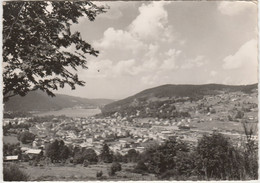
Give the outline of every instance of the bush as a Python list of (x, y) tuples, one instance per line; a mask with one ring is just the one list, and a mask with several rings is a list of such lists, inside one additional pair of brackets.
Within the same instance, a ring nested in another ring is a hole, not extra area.
[(120, 163), (116, 162), (114, 162), (111, 167), (112, 168), (116, 171), (121, 171), (122, 168)]
[(98, 178), (101, 178), (103, 174), (103, 172), (102, 171), (98, 171), (96, 174), (97, 179)]
[(122, 167), (121, 169), (121, 164), (117, 162), (114, 162), (110, 168), (109, 168), (108, 172), (109, 176), (111, 176), (116, 175), (114, 174), (118, 171), (121, 171)]
[(27, 154), (22, 154), (21, 159), (22, 161), (27, 162), (31, 159), (30, 158)]
[(144, 162), (143, 161), (139, 161), (135, 167), (133, 171), (134, 173), (138, 173), (142, 174), (148, 171), (148, 169)]
[(114, 168), (113, 170), (111, 166), (108, 170), (108, 175), (110, 176), (114, 176), (115, 175), (115, 171)]
[(226, 179), (230, 180), (234, 180), (241, 179), (241, 175), (243, 174), (242, 165), (243, 160), (238, 150), (233, 147), (229, 140), (229, 139), (218, 133), (215, 133), (210, 136), (205, 135), (199, 140), (197, 148), (197, 152), (198, 156), (196, 162), (197, 172), (199, 175), (203, 175), (207, 179), (211, 178), (216, 179), (226, 180)]
[(27, 131), (23, 132), (22, 132), (18, 134), (17, 139), (23, 143), (24, 144), (33, 142), (35, 138), (35, 135), (34, 134)]
[(83, 165), (84, 167), (88, 167), (89, 163), (88, 160), (84, 160)]
[(75, 164), (80, 164), (84, 163), (85, 160), (88, 161), (89, 164), (96, 164), (98, 160), (98, 158), (94, 150), (92, 149), (80, 149), (79, 151), (75, 152), (74, 156), (73, 161)]
[(3, 171), (3, 175), (4, 181), (27, 181), (29, 180), (29, 176), (18, 168), (16, 165), (4, 165)]

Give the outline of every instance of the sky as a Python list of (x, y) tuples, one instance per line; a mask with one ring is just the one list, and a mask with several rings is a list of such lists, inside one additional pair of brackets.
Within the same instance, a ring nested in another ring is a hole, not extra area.
[(68, 87), (58, 90), (59, 93), (88, 98), (98, 98), (121, 99), (135, 94), (145, 89), (154, 87), (165, 84), (202, 84), (213, 83), (233, 85), (250, 84), (257, 83), (258, 79), (257, 36), (258, 32), (257, 23), (257, 5), (251, 2), (235, 1), (236, 2), (228, 1), (171, 1), (125, 2), (115, 1), (113, 2), (94, 2), (98, 5), (107, 5), (110, 7), (105, 14), (98, 15), (95, 21), (91, 22), (86, 18), (81, 18), (78, 24), (73, 25), (71, 30), (80, 32), (83, 39), (89, 43), (100, 52), (99, 57), (88, 56), (87, 70), (78, 69), (78, 74), (80, 79), (87, 83), (84, 87), (76, 86), (76, 90), (72, 90)]

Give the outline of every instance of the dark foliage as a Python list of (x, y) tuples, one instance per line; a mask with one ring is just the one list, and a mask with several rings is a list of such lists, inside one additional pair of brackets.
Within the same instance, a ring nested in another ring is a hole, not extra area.
[(136, 162), (140, 159), (139, 154), (139, 152), (134, 149), (130, 149), (126, 155), (127, 162)]
[(17, 111), (19, 112), (4, 112), (3, 117), (4, 118), (8, 118), (12, 119), (18, 117), (30, 117), (33, 115), (29, 113), (24, 111), (20, 112), (22, 111)]
[(35, 138), (35, 135), (34, 134), (27, 131), (23, 132), (22, 132), (18, 134), (17, 139), (23, 143), (24, 144), (33, 142)]
[(147, 164), (148, 171), (151, 173), (155, 173), (155, 174), (159, 175), (168, 170), (176, 168), (177, 160), (177, 153), (181, 152), (186, 153), (190, 152), (189, 151), (188, 147), (185, 143), (177, 141), (176, 139), (172, 139), (167, 141), (162, 145), (152, 147), (147, 149), (144, 154), (144, 160)]
[[(163, 145), (155, 145), (147, 148), (145, 152), (140, 155), (141, 159), (135, 167), (134, 166), (133, 172), (142, 174), (147, 173), (155, 173), (159, 179), (176, 180), (247, 180), (258, 179), (258, 164), (257, 157), (258, 149), (256, 145), (247, 145), (251, 143), (246, 142), (244, 146), (238, 148), (233, 145), (228, 138), (218, 133), (214, 133), (211, 135), (204, 135), (199, 141), (196, 147), (189, 149), (186, 143), (179, 141), (174, 138), (165, 142)], [(252, 141), (250, 137), (248, 137), (248, 141)], [(250, 134), (250, 130), (248, 130), (247, 134)]]
[(74, 155), (73, 162), (76, 164), (81, 164), (85, 162), (86, 161), (91, 164), (97, 163), (98, 161), (98, 157), (96, 153), (93, 149), (83, 149), (83, 148), (80, 150), (76, 150)]
[(20, 155), (21, 153), (20, 143), (15, 144), (11, 144), (7, 143), (8, 144), (4, 144), (3, 147), (3, 154), (4, 156), (13, 155)]
[(96, 174), (96, 176), (98, 179), (102, 177), (103, 173), (102, 171), (98, 171)]
[(46, 153), (45, 153), (48, 158), (50, 158), (53, 163), (63, 161), (61, 160), (66, 160), (68, 157), (69, 159), (69, 157), (71, 153), (69, 149), (64, 143), (62, 140), (55, 140), (54, 142), (48, 145), (47, 145), (46, 149)]
[[(89, 21), (93, 21), (98, 14), (104, 12), (104, 7), (99, 7), (88, 1), (77, 2), (75, 1), (71, 2), (53, 1), (48, 2), (40, 1), (22, 1), (10, 2), (6, 1), (3, 7), (3, 61), (4, 65), (3, 78), (4, 85), (3, 90), (4, 100), (6, 101), (11, 97), (17, 95), (25, 96), (30, 91), (39, 89), (45, 92), (49, 95), (54, 96), (53, 91), (59, 87), (63, 88), (65, 84), (69, 85), (74, 90), (76, 85), (84, 85), (84, 82), (79, 80), (78, 75), (70, 71), (70, 69), (77, 70), (78, 67), (86, 68), (86, 54), (97, 56), (98, 52), (89, 44), (82, 39), (79, 32), (71, 32), (71, 23), (78, 23), (78, 18), (84, 16), (88, 17)], [(70, 46), (75, 46), (76, 51), (62, 51), (63, 48), (65, 50)]]
[(144, 162), (143, 161), (139, 161), (135, 167), (133, 171), (134, 173), (138, 173), (142, 174), (147, 172), (148, 170), (148, 169)]
[(103, 146), (102, 151), (100, 155), (101, 162), (102, 161), (105, 163), (112, 163), (113, 161), (113, 155), (109, 148), (107, 144), (105, 143)]
[(121, 164), (117, 162), (113, 162), (115, 163), (112, 163), (111, 167), (108, 169), (108, 172), (109, 176), (114, 176), (116, 172), (121, 171), (122, 167), (121, 169)]
[(27, 181), (29, 180), (29, 176), (18, 168), (17, 165), (13, 164), (8, 164), (10, 165), (4, 165), (3, 168), (3, 180), (6, 181)]
[(199, 174), (203, 176), (207, 179), (211, 179), (211, 178), (215, 179), (228, 180), (235, 180), (239, 179), (240, 180), (244, 178), (244, 167), (243, 162), (244, 162), (242, 154), (235, 148), (233, 146), (227, 138), (222, 135), (214, 132), (211, 136), (204, 136), (199, 142), (197, 147), (197, 151), (198, 155), (196, 163), (197, 169)]

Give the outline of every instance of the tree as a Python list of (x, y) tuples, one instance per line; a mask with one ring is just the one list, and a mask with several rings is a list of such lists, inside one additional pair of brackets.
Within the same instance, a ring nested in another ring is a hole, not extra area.
[(20, 143), (15, 144), (11, 144), (7, 143), (6, 145), (4, 142), (3, 147), (3, 154), (4, 156), (13, 155), (19, 155), (23, 152), (21, 152)]
[(47, 144), (46, 151), (46, 156), (50, 158), (52, 162), (57, 162), (61, 160), (65, 160), (69, 157), (70, 153), (70, 151), (68, 147), (64, 145), (64, 141), (62, 140), (55, 140), (54, 142), (48, 145)]
[(96, 174), (96, 176), (99, 180), (101, 178), (103, 174), (102, 169), (100, 172), (99, 170)]
[(116, 175), (115, 174), (117, 171), (121, 171), (122, 167), (121, 169), (121, 164), (117, 162), (114, 162), (108, 170), (109, 177), (110, 176)]
[(35, 138), (35, 135), (34, 134), (27, 131), (23, 132), (22, 132), (18, 134), (17, 139), (23, 143), (24, 144), (33, 142)]
[(98, 159), (96, 152), (92, 149), (82, 149), (77, 151), (76, 150), (74, 157), (74, 163), (79, 164), (80, 164), (84, 163), (85, 159), (88, 163), (97, 163)]
[(140, 174), (147, 172), (148, 170), (148, 169), (144, 162), (142, 160), (138, 162), (133, 171), (133, 172), (138, 173), (142, 173)]
[(244, 143), (243, 144), (242, 149), (244, 157), (244, 166), (247, 173), (252, 179), (258, 179), (258, 143), (252, 139), (253, 135), (257, 133), (257, 129), (256, 124), (252, 123), (251, 124), (247, 121), (245, 119), (242, 123), (244, 132), (246, 138)]
[(98, 161), (98, 157), (96, 153), (93, 149), (87, 149), (84, 151), (84, 155), (87, 160), (91, 163), (97, 163)]
[(28, 181), (29, 177), (27, 174), (22, 171), (14, 164), (10, 164), (8, 165), (4, 165), (3, 170), (3, 177), (4, 181)]
[[(86, 70), (86, 53), (97, 57), (98, 53), (92, 46), (82, 39), (79, 32), (71, 32), (71, 27), (72, 23), (78, 23), (79, 17), (87, 17), (90, 21), (94, 21), (97, 15), (104, 12), (106, 8), (102, 6), (97, 6), (91, 2), (87, 1), (83, 1), (79, 2), (75, 1), (68, 1), (64, 2), (58, 1), (28, 1), (7, 2), (3, 6), (3, 81), (4, 85), (3, 89), (4, 101), (7, 101), (11, 97), (17, 95), (24, 96), (30, 91), (39, 89), (45, 92), (50, 96), (54, 96), (53, 91), (68, 84), (74, 90), (76, 85), (84, 85), (84, 82), (79, 80), (78, 75), (71, 70), (77, 71), (78, 66)], [(72, 51), (67, 48), (76, 48)]]
[(245, 114), (241, 111), (237, 111), (236, 115), (235, 116), (236, 119), (242, 119), (244, 115)]
[(111, 167), (116, 171), (121, 171), (122, 168), (120, 163), (116, 162), (113, 162)]
[(64, 146), (60, 147), (60, 157), (63, 161), (64, 160), (68, 159), (71, 153), (70, 149), (66, 146), (62, 145)]
[(112, 163), (113, 159), (113, 155), (109, 148), (107, 144), (105, 143), (103, 146), (102, 152), (101, 152), (100, 156), (101, 160), (105, 163)]
[(166, 171), (172, 169), (176, 168), (176, 157), (178, 152), (188, 153), (189, 151), (187, 144), (184, 143), (176, 140), (175, 138), (174, 138), (167, 141), (163, 144), (159, 146), (153, 146), (149, 148), (145, 151), (143, 155), (144, 157), (143, 159), (147, 164), (148, 171), (151, 173), (156, 173), (154, 174), (160, 175)]
[(198, 170), (198, 174), (204, 175), (208, 179), (210, 178), (223, 180), (228, 179), (228, 180), (241, 179), (241, 175), (243, 172), (241, 169), (243, 168), (242, 165), (243, 160), (239, 152), (235, 149), (227, 138), (222, 135), (218, 133), (214, 133), (210, 136), (205, 135), (198, 141), (197, 151), (198, 155), (196, 163)]
[(139, 154), (135, 149), (130, 149), (127, 154), (126, 157), (127, 155), (127, 161), (130, 162), (137, 162)]

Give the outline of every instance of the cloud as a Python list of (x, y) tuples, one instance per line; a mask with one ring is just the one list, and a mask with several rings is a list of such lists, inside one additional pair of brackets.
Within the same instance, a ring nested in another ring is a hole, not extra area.
[(239, 49), (234, 55), (230, 55), (225, 58), (224, 57), (223, 63), (224, 61), (223, 68), (226, 69), (236, 69), (246, 67), (256, 68), (257, 66), (257, 41), (253, 39), (247, 42), (239, 48)]
[(247, 42), (239, 48), (239, 49), (234, 55), (230, 55), (225, 58), (224, 58), (223, 62), (224, 62), (222, 67), (229, 72), (225, 74), (228, 74), (230, 79), (224, 82), (229, 82), (232, 77), (232, 82), (229, 83), (232, 83), (241, 84), (256, 83), (258, 78), (257, 71), (258, 66), (257, 47), (257, 41), (253, 39)]
[(161, 67), (160, 65), (160, 69), (165, 70), (171, 70), (176, 69), (179, 67), (177, 66), (176, 65), (176, 61), (177, 57), (181, 54), (181, 51), (179, 50), (171, 49), (169, 50), (164, 54), (168, 56), (168, 58), (163, 61)]
[(171, 28), (172, 27), (167, 26), (168, 22), (168, 14), (166, 10), (164, 8), (165, 5), (169, 3), (170, 2), (160, 2), (156, 1), (158, 2), (153, 2), (147, 5), (143, 4), (139, 9), (139, 14), (136, 18), (129, 26), (129, 28), (130, 32), (142, 39), (150, 40), (151, 39), (158, 39), (160, 38), (165, 40), (167, 39), (165, 38), (172, 39)]
[(210, 76), (215, 77), (217, 74), (218, 73), (214, 70), (213, 69), (210, 73)]
[(114, 71), (114, 76), (130, 75), (135, 75), (136, 73), (134, 66), (136, 62), (134, 59), (129, 59), (131, 60), (124, 60), (119, 62), (115, 65), (113, 69)]
[(136, 75), (138, 71), (137, 69), (136, 71), (136, 63), (135, 59), (123, 60), (117, 61), (119, 62), (114, 62), (108, 59), (103, 59), (105, 60), (93, 61), (89, 62), (88, 67), (90, 68), (87, 70), (83, 70), (81, 74), (88, 78), (113, 78), (121, 76), (127, 76), (125, 75), (131, 76)]
[[(130, 3), (126, 2), (122, 3), (123, 2), (115, 2), (117, 1), (111, 2), (113, 1), (103, 2), (104, 1), (100, 2), (96, 1), (94, 3), (99, 6), (103, 6), (108, 7), (108, 8), (107, 12), (99, 15), (98, 18), (110, 19), (114, 19), (113, 20), (121, 18), (123, 15), (122, 10), (123, 12), (123, 9), (128, 7), (130, 4)], [(132, 4), (134, 3), (131, 3), (131, 5)]]
[(153, 75), (148, 75), (144, 76), (141, 78), (141, 82), (145, 84), (146, 85), (152, 86), (152, 85), (156, 86), (164, 84), (167, 84), (168, 79), (169, 81), (169, 76), (163, 76), (157, 73)]
[(198, 56), (194, 59), (187, 59), (185, 63), (181, 65), (181, 68), (184, 69), (190, 69), (194, 67), (200, 67), (204, 65), (205, 65), (206, 61), (204, 56), (200, 55)]
[(221, 13), (225, 15), (234, 16), (232, 15), (237, 15), (244, 12), (244, 11), (251, 10), (249, 9), (253, 8), (258, 6), (252, 3), (253, 2), (239, 1), (240, 2), (236, 1), (235, 2), (229, 1), (221, 1), (219, 4), (218, 8)]
[(133, 35), (126, 31), (122, 30), (115, 30), (114, 28), (110, 27), (105, 31), (102, 39), (98, 41), (94, 42), (94, 46), (98, 48), (105, 49), (120, 49), (129, 50), (133, 52), (134, 53), (138, 51), (140, 51), (146, 47), (146, 45), (142, 42), (135, 38)]

